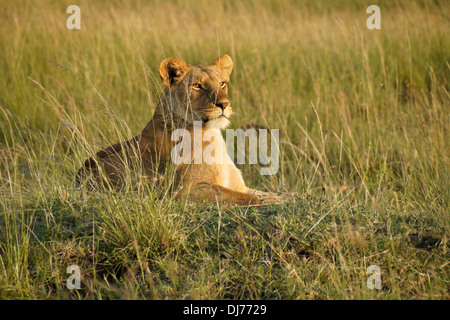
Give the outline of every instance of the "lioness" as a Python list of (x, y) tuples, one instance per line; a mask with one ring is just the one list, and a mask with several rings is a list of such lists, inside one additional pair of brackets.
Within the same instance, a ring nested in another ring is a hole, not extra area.
[[(164, 172), (168, 163), (171, 159), (171, 152), (176, 143), (170, 139), (174, 130), (181, 128), (186, 129), (193, 139), (194, 131), (194, 121), (202, 121), (202, 131), (213, 129), (214, 141), (219, 142), (226, 157), (226, 146), (220, 130), (228, 125), (232, 110), (228, 95), (228, 83), (233, 67), (232, 59), (227, 55), (222, 55), (211, 66), (195, 65), (188, 65), (183, 61), (177, 58), (168, 58), (162, 61), (159, 68), (159, 73), (164, 84), (165, 88), (152, 118), (140, 134), (131, 140), (111, 146), (97, 153), (95, 157), (88, 159), (78, 173), (77, 180), (79, 184), (88, 183), (93, 179), (99, 181), (106, 177), (109, 185), (118, 186), (124, 185), (126, 166), (133, 171), (133, 158), (138, 158), (147, 176), (154, 177)], [(279, 201), (282, 197), (277, 194), (255, 190), (247, 187), (239, 170), (231, 161), (223, 164), (211, 164), (179, 163), (175, 169), (175, 181), (181, 188), (180, 195), (188, 195), (193, 201), (218, 201), (243, 205), (273, 203)], [(202, 141), (202, 151), (212, 142)]]

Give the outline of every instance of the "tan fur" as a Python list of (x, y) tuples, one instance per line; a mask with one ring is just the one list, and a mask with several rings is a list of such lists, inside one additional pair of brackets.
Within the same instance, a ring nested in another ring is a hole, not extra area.
[[(232, 111), (228, 95), (228, 81), (233, 68), (232, 59), (227, 55), (223, 55), (210, 66), (191, 66), (177, 58), (169, 58), (162, 61), (158, 71), (165, 86), (166, 86), (151, 120), (140, 134), (131, 140), (117, 144), (97, 153), (95, 157), (88, 159), (79, 171), (78, 182), (82, 184), (102, 181), (112, 186), (122, 186), (126, 179), (125, 175), (126, 169), (137, 170), (136, 158), (141, 162), (147, 176), (156, 177), (167, 172), (166, 167), (171, 160), (171, 152), (176, 142), (170, 141), (173, 130), (183, 128), (188, 130), (191, 136), (192, 156), (194, 152), (194, 121), (202, 121), (202, 130), (214, 129), (214, 140), (223, 147), (224, 156), (228, 158), (225, 142), (220, 132), (229, 122)], [(248, 188), (245, 184), (241, 173), (233, 163), (229, 164), (195, 164), (179, 164), (175, 169), (175, 180), (181, 195), (187, 195), (191, 200), (212, 202), (216, 201), (246, 205), (278, 202), (281, 198), (277, 195)], [(202, 152), (212, 141), (202, 141)], [(101, 180), (101, 170), (108, 181)]]

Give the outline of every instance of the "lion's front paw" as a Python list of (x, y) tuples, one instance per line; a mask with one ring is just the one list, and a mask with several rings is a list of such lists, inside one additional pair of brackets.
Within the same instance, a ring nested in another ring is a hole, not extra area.
[(296, 201), (294, 200), (297, 199), (297, 194), (292, 192), (259, 192), (256, 194), (264, 204), (277, 204)]
[(258, 197), (262, 204), (278, 204), (282, 202), (283, 198), (280, 194), (271, 192), (262, 192), (260, 191), (255, 194)]

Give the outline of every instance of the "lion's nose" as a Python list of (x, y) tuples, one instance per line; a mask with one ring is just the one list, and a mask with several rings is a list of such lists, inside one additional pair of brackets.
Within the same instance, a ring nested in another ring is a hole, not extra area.
[(229, 104), (229, 102), (227, 101), (218, 101), (220, 102), (216, 102), (215, 105), (222, 109), (222, 110), (226, 108)]

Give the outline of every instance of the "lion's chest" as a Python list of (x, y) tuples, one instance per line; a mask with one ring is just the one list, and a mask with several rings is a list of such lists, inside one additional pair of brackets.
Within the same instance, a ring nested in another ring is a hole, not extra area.
[[(217, 172), (216, 179), (215, 183), (224, 187), (238, 191), (245, 191), (246, 189), (240, 170), (236, 166), (227, 152), (227, 147), (220, 130), (216, 129), (211, 129), (214, 140), (209, 146), (214, 145), (214, 151), (216, 152), (211, 153), (214, 155), (214, 159), (211, 164)], [(208, 147), (204, 147), (204, 154), (205, 162), (212, 159), (208, 159), (209, 153)]]
[[(240, 171), (233, 162), (227, 152), (227, 146), (219, 129), (209, 129), (203, 132), (203, 135), (196, 134), (192, 131), (191, 140), (194, 140), (190, 147), (182, 146), (183, 151), (182, 153), (185, 158), (184, 150), (191, 150), (191, 156), (186, 158), (179, 167), (182, 171), (187, 170), (184, 179), (196, 181), (196, 183), (205, 182), (212, 184), (219, 185), (236, 191), (245, 192), (247, 190)], [(200, 143), (196, 140), (200, 137)]]

